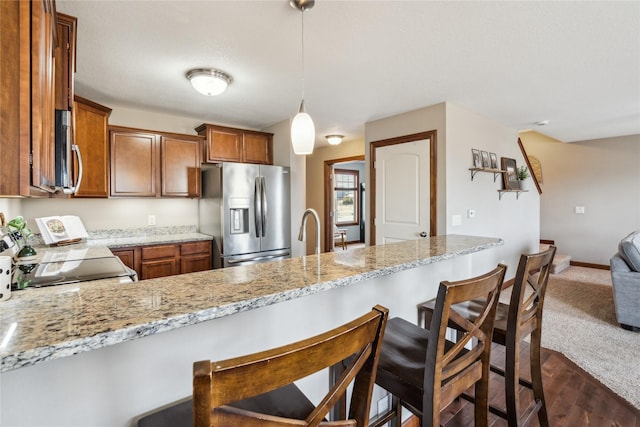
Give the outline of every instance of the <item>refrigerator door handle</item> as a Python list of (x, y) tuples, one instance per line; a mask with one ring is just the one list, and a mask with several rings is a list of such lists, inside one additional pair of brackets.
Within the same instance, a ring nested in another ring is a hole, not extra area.
[(261, 214), (262, 230), (262, 236), (265, 237), (266, 235), (267, 223), (268, 203), (267, 205), (266, 183), (264, 177), (260, 177), (261, 181), (261, 198), (262, 210)]
[(260, 177), (256, 177), (254, 187), (254, 214), (255, 230), (256, 238), (260, 238), (261, 230), (263, 226), (262, 223), (262, 219), (263, 213), (262, 212), (261, 193), (262, 195)]

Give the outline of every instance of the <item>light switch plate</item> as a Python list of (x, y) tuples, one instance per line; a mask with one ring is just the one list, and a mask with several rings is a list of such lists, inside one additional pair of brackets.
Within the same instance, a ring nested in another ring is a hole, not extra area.
[(148, 225), (152, 226), (155, 225), (156, 225), (156, 216), (154, 215), (148, 215)]
[(453, 215), (452, 218), (452, 226), (460, 226), (462, 222), (461, 219), (461, 215)]

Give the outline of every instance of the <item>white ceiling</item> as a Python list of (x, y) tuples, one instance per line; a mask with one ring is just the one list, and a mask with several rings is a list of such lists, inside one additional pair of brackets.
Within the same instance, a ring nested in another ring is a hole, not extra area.
[[(341, 1), (317, 0), (314, 8), (304, 13), (305, 105), (316, 125), (317, 143), (324, 143), (324, 134), (341, 133), (350, 139), (363, 139), (365, 122), (447, 101), (462, 106), (516, 130), (533, 129), (567, 142), (640, 133), (640, 2), (452, 1)], [(288, 1), (56, 1), (57, 11), (78, 17), (76, 93), (97, 102), (165, 112), (207, 122), (262, 129), (292, 117), (297, 111), (302, 94), (301, 39), (301, 13), (289, 6)], [(216, 67), (232, 75), (235, 82), (219, 97), (206, 97), (195, 92), (184, 75), (190, 68)], [(536, 127), (536, 121), (550, 120), (546, 127)]]

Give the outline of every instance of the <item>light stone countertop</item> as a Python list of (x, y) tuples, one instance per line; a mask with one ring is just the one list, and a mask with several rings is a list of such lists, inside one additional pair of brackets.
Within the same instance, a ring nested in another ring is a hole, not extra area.
[(448, 235), (345, 251), (339, 251), (259, 264), (199, 272), (123, 284), (114, 279), (79, 283), (13, 292), (11, 299), (0, 303), (0, 372), (7, 371), (99, 348), (249, 310), (352, 284), (502, 245), (500, 238)]

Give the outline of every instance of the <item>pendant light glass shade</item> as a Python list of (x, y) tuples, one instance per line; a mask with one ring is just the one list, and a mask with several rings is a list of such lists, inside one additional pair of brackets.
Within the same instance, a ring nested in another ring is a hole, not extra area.
[(291, 125), (291, 138), (293, 150), (296, 155), (308, 155), (313, 153), (315, 138), (315, 127), (311, 118), (304, 110), (304, 99), (301, 103), (299, 111), (293, 119)]

